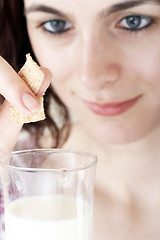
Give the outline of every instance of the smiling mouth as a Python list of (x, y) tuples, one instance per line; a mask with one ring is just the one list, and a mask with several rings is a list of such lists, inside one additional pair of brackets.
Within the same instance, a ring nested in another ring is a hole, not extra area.
[(127, 111), (135, 105), (140, 98), (142, 96), (139, 96), (132, 99), (126, 101), (120, 102), (113, 102), (101, 104), (95, 102), (91, 102), (89, 101), (83, 100), (83, 102), (87, 108), (91, 110), (93, 112), (98, 115), (111, 117), (112, 116), (116, 116), (121, 114)]

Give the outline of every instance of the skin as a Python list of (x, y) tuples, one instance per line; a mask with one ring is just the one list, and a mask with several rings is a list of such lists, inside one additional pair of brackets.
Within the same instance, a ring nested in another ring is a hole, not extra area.
[[(48, 67), (54, 76), (53, 85), (59, 95), (69, 108), (75, 113), (79, 120), (87, 129), (94, 138), (103, 144), (107, 143), (120, 143), (134, 141), (147, 135), (155, 128), (159, 127), (160, 108), (159, 95), (159, 80), (160, 74), (159, 70), (160, 60), (160, 49), (158, 48), (160, 36), (159, 25), (159, 18), (154, 26), (137, 33), (124, 31), (123, 27), (118, 26), (123, 18), (129, 14), (152, 15), (158, 18), (159, 10), (155, 4), (147, 4), (121, 11), (110, 13), (107, 17), (99, 16), (102, 11), (120, 2), (120, 1), (96, 1), (85, 1), (82, 7), (82, 1), (70, 1), (69, 4), (64, 1), (45, 1), (46, 6), (57, 8), (60, 12), (67, 14), (65, 19), (59, 16), (38, 11), (28, 10), (34, 4), (43, 4), (44, 1), (36, 0), (26, 0), (28, 30), (32, 45), (37, 58), (42, 65)], [(112, 118), (102, 117), (91, 113), (83, 104), (82, 100), (92, 101), (97, 103), (120, 102), (134, 98), (141, 97), (134, 108), (124, 114)], [(72, 26), (64, 33), (56, 36), (43, 31), (44, 25), (38, 26), (49, 19), (59, 19), (67, 21)]]
[[(34, 94), (28, 87), (24, 82), (12, 68), (1, 56), (0, 58), (0, 78), (3, 79), (3, 84), (1, 84), (0, 88), (0, 92), (3, 96), (5, 99), (2, 104), (0, 108), (0, 129), (1, 133), (0, 144), (0, 156), (3, 156), (4, 153), (12, 151), (12, 150), (14, 146), (17, 141), (20, 130), (21, 132), (22, 124), (16, 124), (10, 121), (9, 113), (10, 105), (12, 105), (15, 107), (24, 114), (31, 114), (37, 112), (39, 108), (40, 107), (35, 95)], [(43, 70), (45, 75), (44, 80), (40, 89), (37, 95), (43, 95), (50, 83), (51, 74), (48, 69), (44, 68), (41, 69)], [(29, 94), (30, 98), (29, 102), (24, 102), (23, 99), (25, 94), (26, 97), (26, 94)], [(12, 137), (11, 135), (10, 133), (12, 133)], [(14, 80), (14, 85), (13, 83)]]
[[(29, 35), (34, 52), (40, 64), (48, 68), (53, 74), (52, 84), (58, 94), (78, 120), (73, 125), (70, 137), (64, 147), (72, 149), (85, 150), (95, 153), (100, 160), (97, 169), (95, 188), (95, 226), (95, 239), (119, 239), (155, 239), (160, 236), (159, 227), (159, 202), (160, 194), (158, 190), (160, 179), (159, 175), (160, 155), (159, 147), (160, 129), (160, 102), (159, 98), (160, 88), (160, 50), (159, 46), (160, 38), (160, 7), (159, 2), (148, 1), (140, 5), (134, 4), (121, 4), (119, 0), (90, 0), (78, 1), (52, 0), (48, 1), (36, 0), (25, 0), (26, 16)], [(129, 110), (115, 116), (103, 116), (96, 114), (85, 106), (82, 100), (95, 102), (99, 104), (127, 101), (138, 97), (138, 101)], [(125, 18), (131, 15), (145, 16), (141, 22), (139, 31), (128, 31)], [(53, 35), (53, 29), (48, 21), (57, 19), (66, 21), (66, 31), (60, 35)], [(50, 9), (55, 8), (58, 13), (48, 13), (34, 7), (43, 4)], [(44, 28), (52, 32), (45, 32)]]
[[(160, 184), (160, 150), (159, 146), (160, 138), (160, 73), (159, 69), (160, 63), (160, 1), (141, 1), (133, 2), (129, 1), (123, 2), (119, 0), (45, 0), (24, 0), (28, 32), (34, 52), (40, 64), (49, 69), (53, 77), (50, 81), (57, 93), (77, 119), (73, 124), (71, 134), (64, 147), (69, 149), (90, 151), (97, 155), (99, 159), (97, 170), (95, 186), (95, 219), (94, 223), (95, 239), (116, 239), (121, 240), (136, 239), (140, 240), (159, 239), (160, 235), (159, 227), (160, 215), (159, 204), (160, 194), (159, 190)], [(83, 100), (95, 102), (99, 104), (114, 103), (128, 101), (136, 98), (138, 99), (132, 107), (120, 114), (112, 116), (103, 116), (95, 113), (84, 104)], [(53, 28), (50, 21), (65, 20), (65, 32), (58, 34), (53, 34)], [(137, 31), (127, 24), (126, 16), (141, 16)], [(18, 99), (15, 103), (20, 106)]]

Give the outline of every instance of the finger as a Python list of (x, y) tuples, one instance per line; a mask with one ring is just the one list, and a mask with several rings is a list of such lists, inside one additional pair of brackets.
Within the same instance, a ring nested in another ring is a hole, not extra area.
[(17, 141), (19, 133), (21, 129), (23, 124), (19, 124), (11, 122), (10, 118), (9, 113), (10, 104), (5, 100), (0, 108), (0, 145), (0, 156), (4, 155), (2, 154), (4, 153), (12, 151)]
[(39, 102), (34, 94), (31, 90), (27, 85), (20, 77), (4, 59), (0, 57), (0, 92), (7, 100), (12, 105), (20, 111), (25, 114), (35, 113), (39, 110), (40, 106)]
[(50, 71), (46, 68), (44, 67), (40, 67), (42, 71), (43, 71), (45, 75), (44, 80), (41, 86), (41, 87), (36, 95), (39, 96), (45, 95), (44, 94), (45, 92), (49, 86), (51, 82), (51, 79), (52, 75)]

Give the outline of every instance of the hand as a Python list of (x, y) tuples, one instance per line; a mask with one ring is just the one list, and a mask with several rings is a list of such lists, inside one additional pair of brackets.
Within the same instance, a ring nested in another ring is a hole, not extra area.
[[(37, 100), (35, 95), (20, 77), (6, 61), (0, 56), (0, 93), (5, 99), (3, 103), (0, 108), (0, 155), (4, 154), (3, 153), (12, 151), (17, 141), (18, 136), (23, 124), (19, 124), (11, 122), (9, 112), (10, 105), (12, 105), (20, 111), (25, 114), (29, 114), (34, 113), (39, 110), (39, 103)], [(51, 73), (45, 68), (40, 68), (45, 72), (45, 77), (42, 85), (37, 95), (43, 95), (50, 83)]]

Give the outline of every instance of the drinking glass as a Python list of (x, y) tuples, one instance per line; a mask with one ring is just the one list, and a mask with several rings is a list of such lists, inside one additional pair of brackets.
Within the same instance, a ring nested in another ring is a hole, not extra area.
[(5, 218), (6, 240), (80, 240), (93, 240), (93, 230), (92, 226), (93, 216), (93, 200), (94, 182), (97, 159), (96, 156), (89, 153), (68, 151), (60, 149), (31, 149), (29, 150), (13, 152), (2, 157), (0, 162), (5, 206)]

